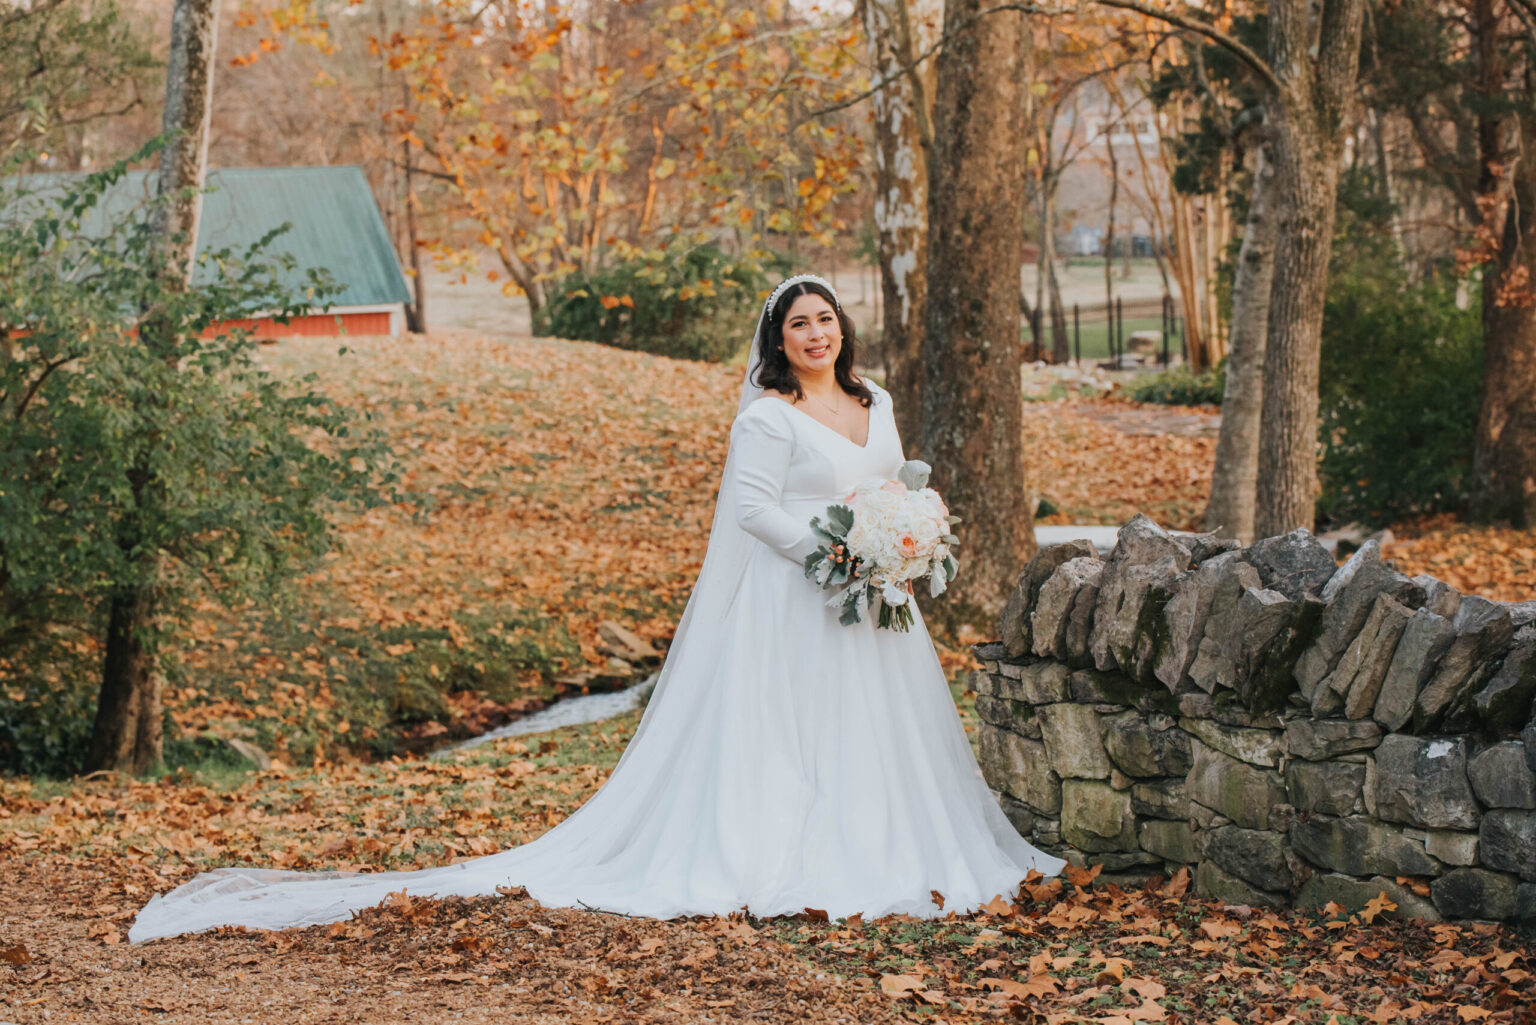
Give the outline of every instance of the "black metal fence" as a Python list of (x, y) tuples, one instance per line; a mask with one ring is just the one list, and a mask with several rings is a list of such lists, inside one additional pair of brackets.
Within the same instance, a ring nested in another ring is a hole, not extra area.
[[(1086, 327), (1090, 340), (1090, 360), (1099, 360), (1107, 369), (1128, 365), (1126, 344), (1127, 334), (1125, 323), (1128, 316), (1134, 321), (1157, 321), (1160, 338), (1155, 360), (1166, 368), (1176, 350), (1187, 363), (1188, 355), (1183, 318), (1173, 297), (1165, 295), (1154, 298), (1125, 300), (1117, 297), (1113, 303), (1074, 304), (1066, 310), (1066, 327), (1072, 358), (1080, 365), (1083, 361), (1083, 340)], [(1027, 354), (1033, 360), (1044, 359), (1052, 348), (1048, 325), (1044, 321), (1043, 311), (1035, 309), (1028, 325), (1032, 336)]]

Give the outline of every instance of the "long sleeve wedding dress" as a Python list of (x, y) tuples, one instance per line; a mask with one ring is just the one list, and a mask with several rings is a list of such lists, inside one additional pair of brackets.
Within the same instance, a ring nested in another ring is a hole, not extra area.
[(129, 933), (133, 942), (231, 924), (276, 929), (337, 921), (402, 889), (416, 896), (489, 896), (500, 886), (521, 885), (546, 906), (581, 906), (658, 918), (747, 910), (760, 918), (818, 908), (832, 917), (902, 913), (925, 917), (972, 910), (999, 894), (1011, 894), (1030, 869), (1054, 875), (1064, 863), (1031, 847), (1010, 825), (980, 774), (919, 610), (909, 633), (876, 628), (871, 618), (845, 627), (801, 566), (816, 544), (807, 523), (868, 478), (894, 478), (904, 459), (887, 392), (867, 381), (875, 397), (864, 446), (781, 400), (744, 394), (731, 441), (706, 559), (640, 725), (608, 781), (577, 811), (542, 837), (506, 851), (436, 868), (363, 874), (228, 868), (206, 872), (145, 906)]

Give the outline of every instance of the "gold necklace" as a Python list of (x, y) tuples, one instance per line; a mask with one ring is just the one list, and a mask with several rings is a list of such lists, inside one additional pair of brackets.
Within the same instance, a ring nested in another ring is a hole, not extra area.
[(840, 415), (840, 401), (837, 407), (833, 407), (829, 406), (811, 393), (807, 393), (811, 397), (816, 399), (816, 401), (835, 415)]

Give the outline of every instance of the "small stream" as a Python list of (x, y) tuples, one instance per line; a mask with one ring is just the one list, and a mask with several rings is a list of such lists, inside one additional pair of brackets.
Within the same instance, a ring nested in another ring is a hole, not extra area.
[(652, 673), (640, 682), (621, 690), (565, 698), (540, 711), (479, 735), (438, 750), (432, 757), (441, 757), (499, 739), (543, 732), (570, 725), (594, 722), (622, 715), (640, 707), (647, 689), (656, 681), (659, 671)]

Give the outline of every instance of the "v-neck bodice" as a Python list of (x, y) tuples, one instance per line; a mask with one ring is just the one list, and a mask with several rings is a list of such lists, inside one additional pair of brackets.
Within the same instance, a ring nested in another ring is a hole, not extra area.
[(904, 461), (901, 443), (892, 415), (888, 392), (871, 382), (866, 381), (875, 399), (869, 408), (869, 433), (862, 447), (822, 421), (776, 397), (764, 396), (750, 403), (733, 428), (733, 438), (745, 432), (755, 435), (770, 434), (779, 443), (765, 450), (784, 460), (783, 465), (761, 468), (782, 486), (777, 499), (783, 510), (808, 522), (811, 515), (823, 515), (828, 503), (844, 500), (854, 486), (872, 478), (894, 478)]
[(837, 429), (795, 405), (779, 399), (772, 399), (805, 416), (836, 434), (857, 448), (866, 449), (870, 442), (873, 432), (877, 400), (867, 410), (867, 421), (864, 444), (857, 443)]

